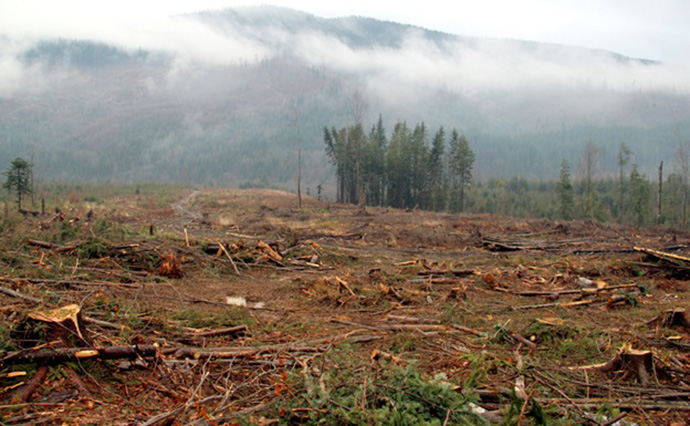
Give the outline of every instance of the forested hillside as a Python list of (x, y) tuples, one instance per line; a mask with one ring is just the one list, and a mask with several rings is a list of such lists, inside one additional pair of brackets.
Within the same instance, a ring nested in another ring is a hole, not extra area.
[[(2, 59), (14, 69), (12, 84), (0, 86), (0, 164), (8, 164), (17, 156), (33, 159), (37, 179), (182, 182), (209, 185), (295, 187), (298, 143), (302, 145), (303, 185), (313, 191), (320, 184), (329, 196), (336, 197), (336, 176), (323, 148), (323, 126), (349, 126), (359, 120), (369, 129), (381, 113), (389, 133), (399, 120), (425, 124), (429, 129), (455, 128), (471, 142), (476, 158), (473, 176), (478, 183), (496, 178), (557, 179), (562, 159), (569, 161), (577, 178), (580, 157), (586, 144), (592, 141), (601, 148), (599, 177), (615, 176), (618, 147), (622, 141), (629, 146), (641, 171), (651, 175), (661, 160), (673, 168), (676, 149), (690, 140), (690, 106), (687, 80), (666, 65), (582, 48), (503, 40), (490, 40), (444, 34), (395, 23), (357, 17), (326, 19), (292, 10), (270, 7), (251, 7), (179, 17), (214, 35), (214, 42), (170, 48), (111, 44), (93, 40), (54, 40), (22, 41), (0, 38)], [(355, 97), (362, 102), (358, 114), (352, 109)]]

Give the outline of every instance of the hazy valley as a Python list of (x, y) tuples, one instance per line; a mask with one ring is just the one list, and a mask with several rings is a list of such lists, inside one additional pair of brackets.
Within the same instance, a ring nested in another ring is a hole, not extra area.
[(675, 150), (690, 137), (689, 75), (673, 65), (623, 57), (615, 53), (539, 43), (455, 36), (400, 24), (359, 17), (327, 19), (292, 10), (266, 6), (200, 13), (176, 18), (176, 38), (165, 38), (155, 31), (135, 37), (100, 40), (17, 40), (0, 37), (0, 162), (5, 165), (17, 156), (34, 157), (36, 178), (87, 181), (155, 181), (238, 186), (243, 185), (294, 188), (298, 139), (303, 145), (304, 183), (312, 189), (322, 183), (328, 192), (334, 191), (333, 171), (323, 150), (323, 127), (353, 124), (352, 97), (358, 91), (366, 102), (365, 127), (371, 127), (381, 113), (389, 133), (396, 121), (425, 122), (429, 128), (454, 127), (465, 134), (476, 154), (475, 179), (498, 178), (554, 179), (563, 158), (576, 167), (585, 144), (591, 141), (602, 147), (601, 176), (615, 174), (618, 145), (626, 141), (642, 171), (652, 172), (661, 160), (672, 165)]

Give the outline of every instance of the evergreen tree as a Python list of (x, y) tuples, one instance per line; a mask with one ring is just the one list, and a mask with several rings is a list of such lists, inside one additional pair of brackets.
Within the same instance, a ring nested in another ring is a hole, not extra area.
[(388, 204), (394, 207), (410, 207), (411, 195), (411, 185), (409, 160), (409, 156), (405, 154), (409, 151), (410, 132), (405, 121), (396, 123), (388, 145), (386, 160), (386, 167)]
[(573, 219), (573, 187), (571, 183), (571, 175), (569, 163), (564, 158), (561, 163), (560, 175), (557, 187), (560, 209), (560, 215), (562, 219), (569, 220)]
[(618, 213), (618, 217), (619, 223), (622, 223), (624, 218), (625, 210), (624, 197), (625, 199), (625, 167), (629, 161), (632, 153), (625, 142), (621, 142), (619, 151), (618, 155), (619, 177), (619, 194)]
[(22, 200), (24, 196), (32, 195), (32, 189), (31, 185), (32, 181), (32, 165), (25, 160), (19, 157), (12, 161), (10, 169), (4, 172), (6, 179), (2, 187), (16, 193), (18, 209), (22, 210)]
[(458, 135), (457, 130), (453, 129), (451, 135), (449, 153), (449, 166), (451, 177), (451, 191), (457, 195), (457, 199), (454, 210), (463, 211), (465, 202), (465, 192), (472, 180), (472, 171), (475, 159), (474, 153), (470, 148), (467, 140), (464, 135)]
[(387, 140), (383, 123), (382, 117), (380, 114), (377, 123), (371, 130), (369, 138), (369, 145), (370, 147), (368, 156), (370, 163), (370, 168), (369, 183), (370, 181), (368, 200), (373, 205), (383, 205), (385, 202), (385, 192), (386, 176), (385, 169)]
[(430, 208), (435, 211), (441, 211), (445, 206), (445, 166), (444, 162), (445, 146), (445, 134), (442, 126), (435, 135), (433, 140), (429, 158), (429, 170), (430, 202)]
[(350, 177), (349, 182), (349, 198), (346, 202), (358, 204), (366, 204), (365, 177), (365, 165), (364, 156), (366, 151), (366, 147), (368, 143), (366, 135), (361, 124), (357, 124), (346, 130), (346, 135), (348, 154), (348, 168)]
[(334, 126), (331, 130), (325, 127), (324, 132), (325, 151), (331, 162), (336, 168), (336, 177), (337, 183), (336, 196), (337, 202), (344, 202), (345, 180), (345, 152), (344, 141), (338, 138), (338, 133)]
[(339, 202), (348, 203), (366, 202), (365, 183), (365, 169), (366, 165), (364, 159), (368, 142), (362, 126), (358, 124), (350, 127), (345, 127), (339, 130), (326, 128), (324, 132), (324, 140), (326, 153), (336, 167), (337, 181), (338, 181), (337, 198)]
[(409, 207), (418, 206), (425, 208), (427, 207), (428, 181), (428, 160), (429, 154), (427, 140), (427, 130), (423, 121), (415, 126), (410, 143), (410, 148), (408, 152), (409, 157), (411, 184), (411, 199)]
[(600, 149), (593, 141), (589, 141), (586, 146), (581, 159), (582, 177), (584, 198), (583, 203), (583, 213), (586, 218), (590, 218), (594, 217), (595, 209), (597, 202), (594, 190), (594, 179), (598, 169), (599, 157), (601, 153)]
[(631, 169), (630, 180), (630, 189), (631, 205), (637, 227), (646, 224), (649, 211), (650, 198), (650, 191), (649, 182), (645, 176), (639, 172), (637, 164), (633, 164)]

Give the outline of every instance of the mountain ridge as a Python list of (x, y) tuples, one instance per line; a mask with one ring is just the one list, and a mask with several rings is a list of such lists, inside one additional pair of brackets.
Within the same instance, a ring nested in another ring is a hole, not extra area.
[[(322, 18), (292, 9), (253, 7), (184, 15), (196, 24), (181, 28), (205, 36), (197, 57), (192, 50), (124, 46), (84, 40), (43, 40), (14, 53), (0, 42), (0, 50), (16, 59), (26, 81), (8, 94), (0, 94), (0, 161), (5, 164), (33, 149), (44, 178), (111, 181), (154, 180), (223, 185), (259, 185), (289, 188), (294, 184), (297, 129), (304, 139), (305, 179), (311, 186), (332, 183), (332, 169), (323, 153), (322, 128), (352, 123), (351, 96), (361, 92), (368, 104), (367, 127), (381, 112), (390, 131), (395, 120), (424, 121), (433, 132), (437, 126), (455, 127), (466, 134), (477, 155), (477, 176), (482, 179), (501, 177), (555, 178), (562, 157), (576, 165), (580, 148), (591, 140), (602, 145), (602, 174), (613, 172), (618, 144), (623, 140), (631, 146), (642, 169), (651, 171), (660, 160), (669, 160), (690, 129), (687, 83), (662, 63), (627, 57), (608, 51), (516, 40), (489, 39), (455, 35), (404, 24), (360, 17)], [(508, 162), (501, 154), (512, 152), (521, 162)], [(252, 58), (235, 55), (233, 49), (256, 54)]]

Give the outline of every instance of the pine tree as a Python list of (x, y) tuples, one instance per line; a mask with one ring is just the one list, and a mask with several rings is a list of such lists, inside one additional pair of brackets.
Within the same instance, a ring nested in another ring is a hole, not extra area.
[(583, 191), (584, 195), (583, 206), (583, 213), (586, 218), (590, 218), (594, 217), (596, 204), (597, 204), (596, 196), (594, 192), (594, 179), (598, 169), (599, 155), (600, 157), (601, 152), (600, 148), (591, 140), (586, 146), (581, 159), (581, 164), (583, 179)]
[(2, 187), (10, 191), (14, 190), (17, 198), (18, 209), (22, 210), (22, 200), (24, 196), (32, 195), (32, 189), (31, 185), (32, 181), (32, 165), (25, 160), (19, 157), (12, 161), (10, 169), (4, 172), (6, 179)]
[(337, 202), (344, 203), (345, 182), (345, 150), (344, 141), (338, 137), (338, 132), (333, 126), (330, 130), (325, 126), (324, 131), (325, 150), (332, 163), (336, 168), (336, 177), (337, 183), (336, 196)]
[(408, 152), (409, 158), (411, 181), (411, 199), (409, 207), (418, 206), (425, 208), (427, 207), (428, 181), (428, 163), (429, 153), (427, 141), (427, 130), (423, 121), (415, 126), (410, 143), (410, 148)]
[(561, 163), (560, 176), (557, 186), (561, 218), (567, 220), (571, 220), (573, 216), (573, 187), (571, 183), (571, 175), (569, 163), (564, 158)]
[(463, 211), (465, 203), (465, 192), (472, 180), (472, 171), (475, 159), (475, 155), (471, 149), (467, 140), (464, 135), (458, 135), (458, 131), (454, 129), (451, 133), (449, 156), (449, 166), (452, 184), (451, 189), (457, 196), (457, 201), (454, 210)]
[(369, 200), (372, 205), (383, 205), (385, 202), (385, 190), (386, 176), (385, 169), (387, 141), (382, 117), (380, 114), (377, 123), (372, 129), (369, 136), (370, 154), (368, 155), (370, 163), (370, 175)]
[(635, 222), (637, 226), (641, 226), (646, 223), (649, 211), (650, 198), (650, 191), (648, 179), (644, 175), (639, 172), (637, 164), (633, 164), (631, 169), (630, 180), (630, 189), (631, 205), (635, 218)]
[(445, 169), (444, 165), (445, 143), (445, 134), (442, 126), (435, 135), (433, 140), (429, 158), (429, 170), (430, 202), (430, 206), (432, 210), (437, 211), (441, 210), (445, 207), (444, 186)]
[(619, 194), (618, 217), (619, 223), (623, 222), (625, 211), (625, 205), (624, 201), (625, 195), (625, 167), (629, 161), (632, 153), (625, 142), (621, 142), (618, 156), (619, 176)]
[(409, 171), (408, 157), (406, 154), (409, 149), (410, 132), (405, 121), (396, 123), (389, 142), (386, 157), (386, 167), (388, 204), (393, 207), (409, 207), (410, 199), (410, 187), (411, 183)]

